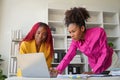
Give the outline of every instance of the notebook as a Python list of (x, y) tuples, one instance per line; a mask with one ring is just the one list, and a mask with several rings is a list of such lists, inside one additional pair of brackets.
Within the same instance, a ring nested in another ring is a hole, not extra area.
[(21, 69), (22, 75), (22, 77), (26, 77), (37, 78), (50, 78), (50, 76), (46, 62), (45, 58), (43, 53), (31, 53), (33, 54), (30, 53), (28, 54), (19, 54), (17, 57), (17, 68)]

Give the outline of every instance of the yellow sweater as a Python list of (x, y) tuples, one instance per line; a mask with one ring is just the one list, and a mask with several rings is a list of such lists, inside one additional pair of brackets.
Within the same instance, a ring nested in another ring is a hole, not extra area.
[[(25, 41), (21, 43), (20, 50), (20, 54), (23, 54), (32, 53), (30, 54), (35, 53), (38, 51), (36, 51), (35, 40), (31, 40), (33, 41)], [(50, 54), (50, 48), (49, 46), (46, 50), (46, 46), (48, 46), (44, 43), (42, 43), (40, 48), (39, 52), (43, 52), (45, 56), (48, 67), (49, 69), (51, 66), (52, 58)]]

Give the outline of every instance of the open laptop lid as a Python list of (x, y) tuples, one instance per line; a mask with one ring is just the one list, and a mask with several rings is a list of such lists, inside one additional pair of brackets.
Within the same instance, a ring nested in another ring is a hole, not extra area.
[(37, 78), (49, 78), (50, 76), (46, 62), (45, 58), (43, 53), (30, 53), (26, 54), (19, 54), (17, 57), (17, 62), (18, 66), (17, 67), (21, 69), (22, 73), (22, 77), (26, 77)]

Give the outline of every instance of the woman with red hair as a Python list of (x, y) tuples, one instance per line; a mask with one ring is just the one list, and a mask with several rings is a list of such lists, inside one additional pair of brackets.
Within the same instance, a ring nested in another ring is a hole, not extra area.
[(50, 29), (48, 25), (42, 22), (39, 22), (34, 25), (33, 26), (31, 30), (30, 31), (22, 41), (20, 44), (20, 54), (35, 53), (43, 52), (45, 56), (48, 67), (49, 69), (51, 66), (51, 65), (53, 54), (53, 44), (52, 37)]

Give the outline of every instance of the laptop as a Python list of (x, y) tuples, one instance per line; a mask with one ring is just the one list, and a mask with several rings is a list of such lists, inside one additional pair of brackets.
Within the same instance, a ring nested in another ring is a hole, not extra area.
[(17, 57), (17, 68), (21, 69), (22, 75), (22, 77), (26, 77), (37, 78), (50, 78), (49, 70), (48, 69), (45, 58), (44, 53), (31, 53), (33, 54), (29, 53), (27, 54), (19, 54)]

